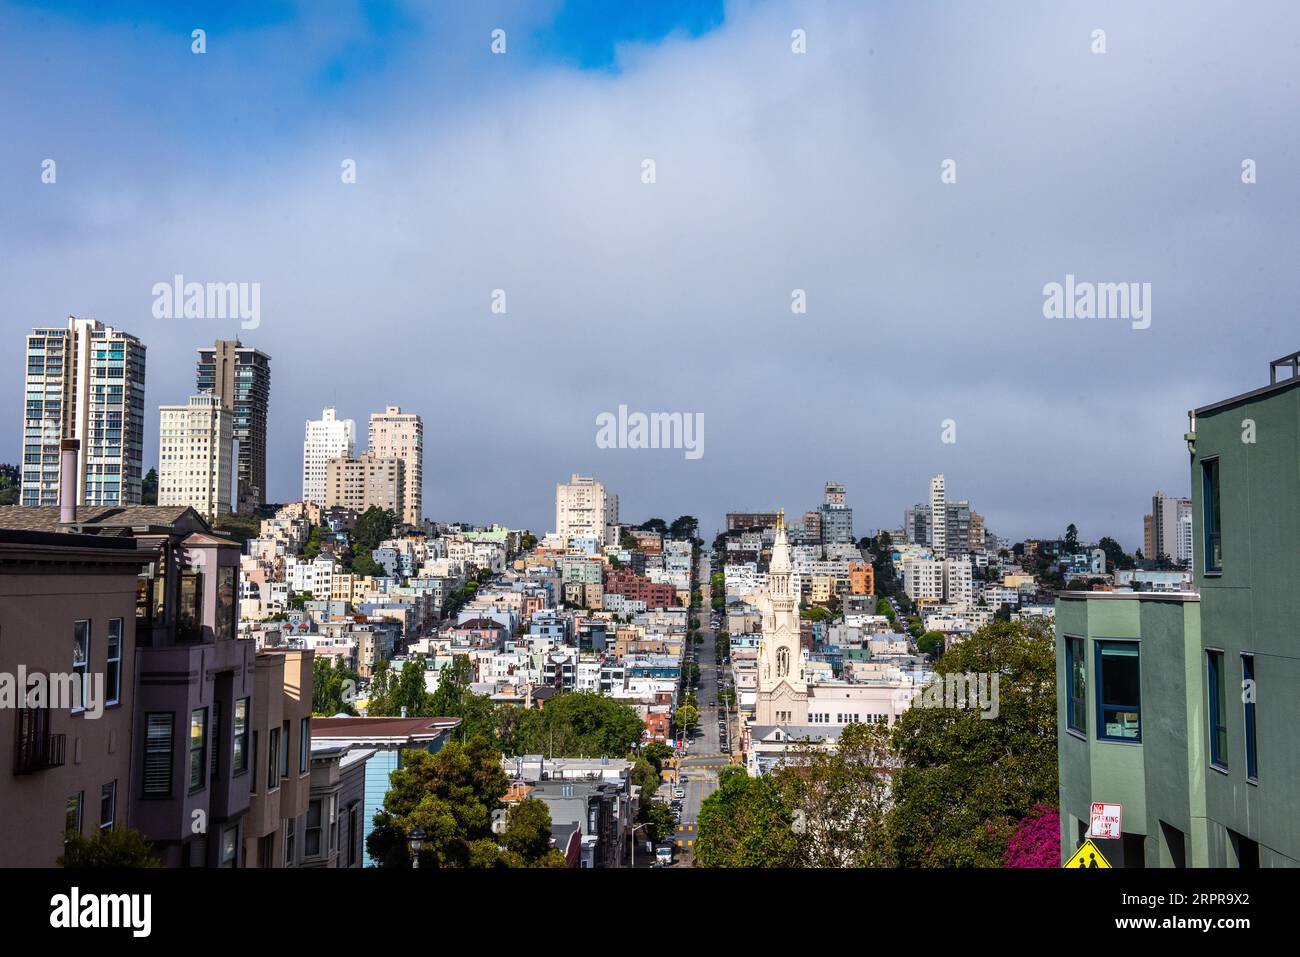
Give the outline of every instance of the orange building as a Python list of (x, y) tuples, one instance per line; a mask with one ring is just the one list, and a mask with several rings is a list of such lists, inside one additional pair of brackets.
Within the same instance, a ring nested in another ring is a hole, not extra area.
[(850, 562), (848, 566), (851, 593), (855, 595), (866, 595), (875, 593), (874, 568), (869, 562)]

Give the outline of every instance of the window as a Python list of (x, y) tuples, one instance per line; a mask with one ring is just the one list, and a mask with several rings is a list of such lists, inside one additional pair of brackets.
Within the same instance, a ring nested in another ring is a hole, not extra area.
[(116, 798), (116, 780), (101, 786), (100, 831), (112, 830), (115, 822)]
[(1139, 644), (1131, 641), (1096, 641), (1097, 702), (1097, 739), (1141, 742), (1140, 675)]
[(269, 732), (269, 745), (268, 750), (269, 754), (267, 786), (269, 791), (279, 787), (280, 749), (280, 728), (272, 728)]
[(221, 838), (220, 859), (220, 868), (234, 868), (238, 844), (238, 827), (232, 827), (223, 830)]
[(82, 826), (82, 812), (84, 792), (77, 792), (67, 798), (65, 814), (65, 844), (68, 837), (80, 835)]
[(251, 730), (251, 761), (252, 773), (249, 786), (250, 788), (250, 793), (255, 794), (258, 788), (258, 782), (259, 768), (258, 759), (259, 751), (258, 730)]
[(296, 819), (284, 819), (284, 838), (285, 860), (285, 867), (293, 867), (295, 859)]
[(143, 792), (145, 796), (170, 796), (172, 789), (172, 755), (174, 715), (169, 713), (146, 713), (146, 721)]
[(281, 778), (288, 778), (290, 771), (291, 721), (285, 720), (282, 725), (281, 763), (280, 774)]
[(124, 620), (119, 618), (109, 620), (107, 648), (106, 673), (105, 677), (106, 691), (106, 704), (111, 705), (119, 703), (120, 697), (122, 646), (124, 631)]
[(1212, 766), (1227, 771), (1227, 736), (1225, 710), (1226, 698), (1222, 651), (1206, 651), (1210, 759)]
[(1256, 739), (1256, 691), (1254, 655), (1242, 654), (1242, 696), (1245, 733), (1246, 775), (1248, 781), (1258, 782)]
[(189, 786), (192, 791), (201, 788), (206, 780), (205, 754), (207, 731), (207, 710), (203, 708), (193, 710), (191, 717), (190, 742), (189, 746), (190, 756), (190, 771)]
[(310, 741), (310, 717), (303, 717), (300, 722), (299, 758), (300, 774), (306, 774), (309, 769)]
[(89, 687), (90, 620), (79, 620), (74, 623), (73, 673), (78, 676), (74, 693), (80, 696), (74, 698), (73, 714), (84, 711)]
[(248, 737), (249, 733), (248, 716), (249, 698), (245, 697), (236, 701), (234, 712), (232, 767), (236, 774), (247, 770), (248, 764)]
[(1219, 460), (1215, 458), (1202, 463), (1203, 483), (1202, 498), (1204, 537), (1204, 572), (1208, 574), (1222, 572), (1222, 554), (1219, 466)]
[(361, 833), (359, 819), (359, 809), (355, 804), (349, 809), (348, 824), (348, 839), (349, 843), (347, 863), (349, 867), (354, 867), (358, 859), (358, 849), (360, 845)]
[(182, 641), (198, 641), (202, 639), (202, 574), (198, 572), (186, 572), (181, 575), (177, 627), (177, 638)]
[(321, 853), (321, 841), (323, 818), (323, 800), (318, 798), (310, 801), (308, 806), (304, 838), (304, 858), (320, 857)]
[(235, 593), (236, 587), (236, 569), (232, 566), (222, 566), (217, 569), (217, 580), (214, 628), (217, 640), (234, 639), (237, 628), (237, 605)]

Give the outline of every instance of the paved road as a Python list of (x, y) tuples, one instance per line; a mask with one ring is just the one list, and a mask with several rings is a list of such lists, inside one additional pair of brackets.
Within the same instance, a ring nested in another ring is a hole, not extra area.
[(729, 755), (723, 751), (719, 733), (718, 675), (715, 660), (715, 634), (709, 623), (711, 602), (708, 551), (701, 552), (699, 576), (702, 605), (698, 612), (704, 642), (690, 650), (686, 666), (693, 660), (700, 665), (701, 680), (696, 692), (697, 705), (700, 712), (700, 722), (682, 766), (681, 780), (686, 792), (681, 823), (675, 836), (678, 847), (678, 864), (690, 864), (696, 833), (696, 826), (701, 804), (716, 789), (719, 769), (729, 762)]

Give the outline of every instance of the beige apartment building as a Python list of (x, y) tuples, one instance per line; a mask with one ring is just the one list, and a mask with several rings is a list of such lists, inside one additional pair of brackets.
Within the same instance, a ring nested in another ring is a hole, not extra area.
[(618, 507), (618, 496), (608, 492), (603, 484), (592, 478), (573, 474), (568, 484), (556, 484), (556, 534), (567, 537), (594, 537), (601, 547), (617, 541)]
[[(42, 531), (0, 529), (0, 670), (16, 684), (20, 676), (45, 675), (47, 693), (5, 701), (0, 710), (0, 754), (9, 748), (11, 756), (0, 773), (0, 867), (54, 867), (63, 852), (66, 828), (86, 836), (127, 824), (132, 787), (132, 712), (136, 654), (136, 592), (138, 576), (153, 555), (137, 549), (133, 539)], [(62, 707), (48, 695), (58, 677), (61, 691), (70, 690), (70, 681), (102, 679), (102, 693), (82, 709)]]
[(186, 404), (160, 406), (160, 427), (158, 497), (158, 506), (190, 506), (208, 521), (231, 511), (233, 414), (215, 393), (203, 393), (189, 398)]
[(311, 785), (311, 736), (310, 731), (313, 652), (309, 650), (263, 651), (255, 659), (251, 752), (253, 776), (249, 809), (244, 830), (243, 866), (267, 868), (294, 867), (302, 863), (302, 843)]
[(378, 458), (370, 451), (356, 458), (338, 457), (330, 460), (326, 466), (325, 503), (327, 507), (340, 506), (362, 512), (372, 506), (393, 511), (400, 518), (403, 513), (405, 498), (405, 463), (399, 458)]
[(423, 429), (421, 417), (413, 413), (403, 413), (400, 406), (387, 406), (383, 413), (372, 413), (369, 422), (369, 453), (380, 459), (398, 459), (403, 463), (404, 485), (401, 508), (396, 511), (401, 521), (410, 525), (419, 525), (422, 519), (422, 491)]

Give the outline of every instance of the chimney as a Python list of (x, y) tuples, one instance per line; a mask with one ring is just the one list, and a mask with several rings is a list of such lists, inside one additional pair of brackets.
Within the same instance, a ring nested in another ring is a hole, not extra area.
[(76, 520), (77, 477), (80, 443), (78, 439), (62, 439), (60, 445), (60, 523), (72, 523)]

